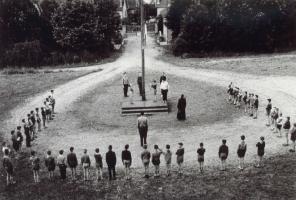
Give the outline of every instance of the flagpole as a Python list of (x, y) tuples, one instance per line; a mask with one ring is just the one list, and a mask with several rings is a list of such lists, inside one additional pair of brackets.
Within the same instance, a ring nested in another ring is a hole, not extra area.
[(144, 24), (145, 26), (144, 17), (144, 9), (143, 0), (138, 0), (140, 1), (140, 5), (141, 21), (141, 49), (142, 65), (142, 101), (144, 101), (146, 100), (145, 87), (145, 49), (144, 51), (145, 46), (144, 43), (145, 37), (144, 33), (145, 29)]

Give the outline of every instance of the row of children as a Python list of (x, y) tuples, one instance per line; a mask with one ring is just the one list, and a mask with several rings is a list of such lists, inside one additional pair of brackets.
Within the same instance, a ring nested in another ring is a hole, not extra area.
[[(69, 152), (65, 158), (64, 151), (60, 149), (59, 154), (56, 158), (52, 155), (51, 151), (47, 151), (47, 154), (44, 160), (45, 165), (48, 171), (48, 175), (49, 179), (53, 179), (56, 167), (59, 167), (60, 173), (60, 178), (65, 181), (66, 177), (66, 170), (68, 166), (71, 171), (71, 180), (75, 182), (77, 174), (76, 169), (78, 166), (78, 160), (73, 147), (71, 147)], [(164, 151), (157, 146), (159, 145), (154, 145), (154, 150), (151, 154), (146, 144), (144, 144), (142, 153), (141, 154), (141, 158), (144, 168), (144, 177), (149, 179), (149, 166), (151, 161), (154, 167), (154, 177), (160, 177), (160, 171), (161, 155), (164, 155), (166, 170), (166, 175), (171, 177), (172, 156), (172, 152), (170, 149), (170, 145), (166, 145), (166, 150)], [(105, 155), (109, 176), (109, 180), (116, 179), (116, 154), (112, 151), (112, 147), (110, 144), (108, 151)], [(15, 183), (13, 179), (13, 165), (10, 156), (10, 149), (4, 146), (2, 150), (4, 153), (3, 165), (6, 170), (7, 176), (7, 184)], [(121, 154), (121, 158), (124, 168), (124, 175), (127, 180), (131, 179), (131, 172), (132, 156), (129, 150), (129, 145), (127, 144)], [(98, 147), (96, 148), (93, 156), (95, 161), (96, 176), (96, 180), (103, 180), (103, 158)], [(30, 159), (35, 183), (40, 182), (39, 173), (41, 166), (41, 159), (37, 156), (35, 151), (32, 150)], [(91, 164), (91, 160), (85, 149), (81, 158), (81, 166), (83, 170), (83, 177), (84, 181), (90, 180), (89, 175)], [(242, 134), (240, 143), (238, 146), (237, 153), (239, 160), (239, 169), (244, 170), (244, 159), (247, 149), (247, 145), (245, 142), (245, 136)], [(222, 144), (219, 148), (218, 155), (221, 162), (221, 170), (226, 170), (226, 161), (228, 157), (229, 150), (225, 139), (223, 139)], [(176, 152), (176, 161), (178, 168), (178, 174), (183, 175), (183, 168), (185, 149), (184, 151), (183, 143), (178, 143), (179, 146)], [(264, 137), (260, 137), (260, 142), (256, 143), (257, 149), (257, 154), (259, 159), (256, 167), (263, 167), (262, 159), (263, 160), (265, 146)], [(204, 163), (205, 157), (204, 157), (206, 150), (203, 143), (202, 142), (197, 150), (197, 159), (200, 171), (202, 174), (204, 170)]]
[(268, 103), (266, 107), (266, 111), (267, 121), (266, 126), (271, 126), (271, 131), (275, 132), (274, 133), (278, 134), (278, 137), (282, 138), (282, 133), (284, 133), (286, 139), (286, 143), (282, 145), (287, 146), (289, 146), (289, 133), (290, 135), (290, 139), (292, 142), (292, 149), (290, 149), (290, 152), (295, 152), (295, 148), (296, 144), (295, 145), (296, 137), (296, 124), (295, 122), (291, 127), (290, 116), (286, 116), (284, 120), (284, 118), (282, 112), (280, 112), (280, 109), (276, 107), (273, 107), (272, 104), (270, 97), (268, 100), (267, 98)]
[(258, 117), (259, 100), (259, 96), (255, 94), (251, 93), (246, 92), (248, 91), (243, 92), (239, 87), (234, 87), (233, 83), (231, 82), (228, 87), (227, 93), (228, 93), (228, 102), (234, 105), (238, 108), (242, 108), (241, 107), (243, 104), (244, 112), (248, 114), (255, 119)]
[[(35, 108), (35, 112), (33, 109), (29, 114), (28, 112), (27, 117), (26, 119), (22, 119), (23, 127), (23, 132), (26, 138), (25, 140), (26, 142), (26, 147), (31, 147), (31, 142), (35, 139), (37, 138), (37, 132), (41, 132), (42, 123), (44, 128), (46, 128), (46, 124), (51, 120), (52, 120), (54, 115), (55, 101), (53, 94), (54, 94), (54, 90), (49, 91), (51, 94), (44, 100), (43, 104), (44, 106), (40, 108), (41, 112), (39, 112), (39, 108)], [(21, 126), (17, 126), (17, 130), (12, 130), (11, 133), (11, 139), (13, 148), (15, 152), (19, 152), (21, 150), (23, 141), (23, 135), (21, 131), (22, 127)]]

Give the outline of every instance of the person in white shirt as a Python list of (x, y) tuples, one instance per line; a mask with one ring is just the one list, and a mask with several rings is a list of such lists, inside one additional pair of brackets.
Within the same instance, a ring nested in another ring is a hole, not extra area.
[(276, 131), (279, 133), (278, 137), (282, 137), (282, 136), (281, 132), (283, 131), (281, 131), (284, 120), (283, 119), (282, 112), (281, 114), (280, 112), (279, 117), (276, 122), (277, 124), (277, 125), (276, 129), (277, 127)]
[(169, 88), (169, 85), (167, 81), (166, 82), (166, 78), (164, 78), (160, 85), (161, 92), (164, 104), (165, 103), (167, 102), (167, 96)]

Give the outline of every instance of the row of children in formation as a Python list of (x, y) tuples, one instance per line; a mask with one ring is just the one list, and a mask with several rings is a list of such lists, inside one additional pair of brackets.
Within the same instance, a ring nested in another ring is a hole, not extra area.
[[(17, 126), (16, 130), (11, 130), (11, 137), (12, 147), (14, 151), (10, 148), (10, 144), (7, 142), (3, 142), (2, 147), (3, 145), (3, 151), (4, 155), (3, 160), (3, 165), (7, 172), (8, 171), (12, 170), (9, 163), (11, 162), (7, 160), (14, 156), (18, 159), (18, 153), (22, 151), (22, 149), (24, 138), (23, 134), (24, 133), (25, 137), (25, 143), (27, 148), (31, 148), (31, 142), (37, 138), (37, 133), (41, 131), (43, 124), (43, 128), (46, 128), (46, 124), (53, 119), (54, 115), (55, 101), (54, 94), (54, 90), (51, 90), (49, 96), (43, 101), (43, 105), (40, 109), (35, 107), (35, 111), (33, 110), (28, 113), (26, 119), (22, 119), (23, 128), (23, 133), (21, 130), (22, 126)], [(4, 153), (7, 148), (9, 151), (9, 157)], [(6, 179), (9, 180), (11, 179)], [(12, 182), (14, 181), (9, 181)]]
[(228, 102), (234, 105), (238, 108), (241, 108), (243, 105), (244, 111), (244, 112), (248, 114), (255, 119), (258, 117), (259, 100), (259, 96), (253, 93), (248, 93), (247, 91), (243, 92), (240, 88), (236, 86), (231, 82), (228, 87), (227, 93), (228, 93)]
[[(295, 148), (296, 132), (295, 128), (296, 124), (295, 123), (293, 127), (291, 126), (290, 117), (288, 116), (284, 119), (282, 112), (280, 112), (279, 108), (273, 107), (270, 97), (267, 100), (266, 112), (267, 120), (266, 126), (271, 126), (271, 131), (278, 134), (278, 137), (282, 137), (282, 133), (283, 131), (286, 138), (286, 142), (284, 146), (289, 146), (289, 133), (290, 135), (290, 139), (292, 142), (292, 149), (290, 149), (291, 152), (295, 152)], [(245, 113), (248, 113), (251, 117), (258, 118), (259, 99), (258, 95), (251, 93), (246, 92), (248, 91), (243, 92), (239, 87), (234, 87), (233, 83), (231, 82), (228, 87), (228, 101), (233, 104), (240, 108), (243, 102), (244, 109)]]
[[(37, 133), (41, 131), (43, 124), (43, 128), (46, 128), (46, 124), (51, 120), (52, 120), (54, 115), (55, 101), (53, 94), (54, 94), (54, 90), (50, 90), (50, 95), (46, 98), (45, 99), (43, 103), (43, 107), (39, 108), (35, 108), (35, 111), (33, 110), (28, 113), (26, 119), (22, 119), (23, 127), (23, 132), (26, 138), (25, 139), (26, 147), (31, 147), (31, 142), (35, 139), (37, 138)], [(21, 126), (17, 126), (17, 129), (11, 131), (11, 136), (12, 146), (16, 153), (17, 152), (21, 151), (24, 138), (21, 130), (22, 128)]]
[[(47, 154), (44, 160), (44, 163), (48, 171), (48, 177), (51, 181), (53, 179), (56, 166), (59, 167), (61, 180), (65, 180), (67, 176), (66, 170), (69, 166), (71, 173), (71, 180), (75, 181), (77, 177), (77, 173), (76, 170), (78, 166), (78, 160), (73, 147), (70, 147), (70, 152), (64, 157), (64, 151), (60, 149), (58, 157), (54, 157), (51, 151), (47, 151)], [(166, 172), (166, 176), (171, 176), (172, 158), (173, 153), (170, 149), (170, 145), (166, 145), (166, 150), (164, 151), (157, 146), (159, 145), (154, 145), (154, 151), (151, 153), (148, 149), (148, 145), (144, 143), (141, 155), (141, 159), (144, 169), (144, 178), (149, 178), (149, 166), (151, 161), (154, 167), (154, 178), (160, 177), (160, 171), (161, 155), (164, 156)], [(109, 144), (108, 151), (105, 155), (109, 176), (109, 180), (113, 180), (116, 179), (116, 165), (117, 161), (115, 152), (112, 150), (112, 146)], [(131, 174), (132, 156), (129, 150), (129, 145), (127, 144), (121, 154), (121, 159), (124, 169), (124, 176), (126, 180), (131, 180)], [(3, 147), (2, 151), (4, 152), (3, 166), (6, 170), (7, 176), (7, 185), (15, 183), (13, 177), (13, 163), (11, 162), (10, 153), (11, 150), (7, 147)], [(37, 156), (35, 151), (32, 150), (30, 160), (33, 172), (34, 182), (36, 183), (40, 182), (39, 173), (41, 166), (41, 159)], [(96, 148), (93, 156), (95, 161), (96, 179), (98, 181), (103, 179), (103, 157), (100, 153), (99, 148)], [(91, 159), (85, 148), (81, 160), (81, 165), (83, 172), (83, 177), (84, 181), (90, 180)], [(218, 151), (218, 156), (221, 161), (221, 169), (222, 171), (226, 170), (226, 161), (228, 157), (229, 151), (225, 138), (223, 139)], [(244, 170), (244, 158), (247, 150), (247, 146), (244, 135), (242, 135), (240, 144), (238, 145), (237, 152), (239, 160), (239, 169)], [(175, 153), (176, 157), (176, 161), (178, 168), (178, 175), (183, 175), (183, 167), (185, 150), (182, 143), (178, 143), (179, 147)], [(263, 167), (263, 159), (265, 147), (264, 137), (260, 137), (260, 142), (256, 143), (257, 149), (257, 154), (259, 159), (256, 167)], [(204, 173), (204, 163), (205, 157), (204, 157), (206, 150), (203, 143), (202, 142), (197, 150), (197, 159), (199, 166), (200, 172)]]

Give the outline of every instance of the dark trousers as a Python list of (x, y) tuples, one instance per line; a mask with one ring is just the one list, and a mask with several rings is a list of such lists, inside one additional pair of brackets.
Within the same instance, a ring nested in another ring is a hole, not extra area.
[(31, 147), (31, 139), (30, 135), (26, 135), (26, 147)]
[(163, 97), (163, 101), (167, 101), (167, 98), (168, 90), (161, 90), (162, 96)]
[(43, 116), (42, 119), (43, 123), (43, 127), (47, 126), (46, 125), (46, 116)]
[(123, 87), (124, 92), (124, 96), (127, 97), (128, 95), (127, 96), (128, 90), (129, 85), (128, 84), (124, 84), (124, 89)]
[(111, 165), (108, 165), (109, 179), (109, 180), (117, 178), (116, 177), (116, 175), (115, 166)]
[(66, 165), (59, 165), (61, 179), (66, 179)]
[(147, 144), (147, 137), (148, 127), (142, 127), (144, 128), (139, 128), (140, 139), (140, 143), (142, 147), (144, 145), (142, 144)]
[(141, 97), (143, 93), (142, 88), (142, 83), (139, 83), (138, 85), (139, 89), (139, 93)]

